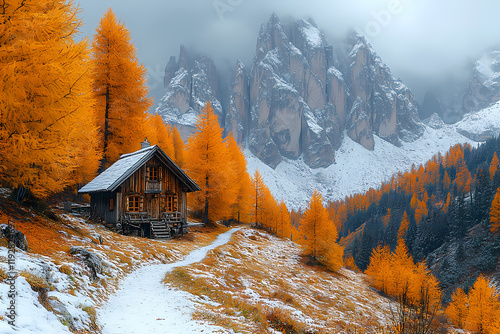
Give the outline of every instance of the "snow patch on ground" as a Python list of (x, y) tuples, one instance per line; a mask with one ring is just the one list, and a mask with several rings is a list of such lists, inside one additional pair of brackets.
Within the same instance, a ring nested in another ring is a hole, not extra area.
[(375, 135), (375, 149), (371, 152), (355, 142), (345, 135), (342, 146), (336, 153), (336, 162), (329, 167), (313, 169), (307, 166), (301, 158), (294, 160), (283, 158), (282, 162), (274, 169), (264, 164), (246, 148), (245, 153), (248, 164), (248, 169), (251, 176), (257, 168), (263, 176), (267, 185), (277, 200), (284, 199), (288, 207), (294, 209), (305, 208), (310, 197), (316, 188), (323, 195), (324, 200), (338, 200), (350, 195), (367, 191), (370, 187), (377, 188), (383, 182), (389, 180), (393, 174), (411, 169), (412, 164), (418, 165), (423, 164), (439, 152), (444, 153), (452, 146), (458, 143), (469, 143), (473, 145), (478, 144), (460, 134), (453, 125), (444, 125), (437, 129), (426, 126), (424, 133), (420, 138), (413, 142), (403, 143), (401, 147), (397, 147)]
[[(55, 290), (47, 292), (49, 300), (55, 298), (64, 303), (66, 308), (71, 315), (73, 321), (77, 327), (82, 327), (84, 323), (90, 322), (89, 314), (82, 310), (86, 307), (92, 306), (92, 301), (81, 294), (70, 295), (57, 292), (67, 290), (70, 286), (69, 277), (59, 271), (57, 266), (48, 257), (32, 255), (16, 249), (15, 256), (15, 268), (17, 273), (25, 272), (47, 280)], [(67, 326), (63, 325), (56, 315), (46, 309), (40, 303), (37, 292), (34, 292), (24, 276), (18, 276), (15, 280), (15, 289), (16, 293), (15, 302), (16, 311), (15, 328), (11, 327), (7, 322), (7, 317), (4, 321), (0, 321), (0, 333), (71, 333)], [(10, 281), (4, 280), (4, 284), (0, 284), (0, 310), (6, 311), (11, 300), (8, 296), (10, 285)], [(0, 268), (8, 272), (9, 270), (7, 262), (8, 252), (7, 248), (3, 247), (0, 250)], [(72, 267), (76, 271), (77, 267)], [(0, 314), (4, 316), (7, 314)]]

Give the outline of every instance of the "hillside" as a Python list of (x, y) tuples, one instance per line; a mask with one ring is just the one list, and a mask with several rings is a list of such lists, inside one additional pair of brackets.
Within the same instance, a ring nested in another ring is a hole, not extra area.
[[(154, 303), (155, 297), (148, 298), (144, 288), (162, 290), (158, 284), (165, 274), (170, 263), (189, 258), (199, 260), (201, 255), (186, 255), (196, 249), (211, 244), (224, 229), (211, 230), (196, 228), (184, 237), (166, 241), (159, 241), (119, 235), (98, 224), (48, 208), (41, 214), (33, 209), (19, 207), (2, 196), (1, 201), (1, 224), (15, 219), (17, 228), (25, 234), (28, 242), (28, 251), (16, 250), (16, 270), (20, 275), (16, 281), (18, 316), (16, 323), (21, 333), (115, 333), (118, 327), (113, 312), (126, 313), (126, 308), (112, 306), (122, 294), (131, 306), (136, 305), (138, 298), (126, 299), (135, 294), (146, 297), (141, 308), (145, 313)], [(272, 332), (280, 325), (335, 333), (339, 330), (367, 328), (369, 332), (375, 332), (389, 320), (389, 301), (371, 290), (362, 275), (343, 268), (338, 275), (329, 273), (317, 266), (306, 264), (296, 244), (244, 227), (235, 234), (230, 242), (210, 252), (201, 263), (178, 262), (179, 267), (166, 277), (166, 286), (183, 288), (191, 293), (179, 292), (165, 298), (173, 300), (170, 305), (181, 312), (182, 322), (178, 316), (174, 322), (182, 325), (183, 331), (228, 332), (236, 331), (245, 333)], [(0, 254), (3, 259), (0, 263), (1, 291), (0, 308), (6, 309), (10, 300), (5, 297), (9, 288), (6, 278), (7, 266), (7, 242), (2, 236)], [(169, 315), (162, 315), (158, 307), (152, 307), (148, 320), (156, 322), (151, 331), (165, 329), (161, 322)], [(147, 271), (146, 279), (156, 277), (156, 283), (135, 285), (126, 281)], [(16, 333), (7, 323), (7, 319), (3, 314), (0, 320), (0, 332), (5, 333)], [(136, 323), (135, 327), (126, 327), (130, 331), (141, 327)], [(190, 322), (192, 311), (197, 322)]]
[[(71, 332), (86, 333), (100, 333), (95, 310), (117, 289), (124, 277), (133, 271), (143, 266), (177, 261), (196, 248), (210, 244), (223, 229), (208, 230), (199, 228), (184, 237), (173, 240), (160, 241), (120, 235), (110, 231), (99, 224), (95, 224), (79, 217), (64, 214), (54, 209), (45, 208), (44, 215), (34, 209), (20, 207), (8, 200), (2, 195), (0, 199), (0, 224), (6, 224), (10, 221), (16, 221), (16, 228), (25, 234), (28, 245), (27, 252), (16, 248), (15, 259), (15, 271), (20, 275), (16, 280), (16, 305), (18, 313), (16, 324), (21, 333), (67, 333)], [(6, 298), (9, 285), (7, 280), (8, 266), (8, 244), (4, 236), (0, 234), (0, 303), (0, 309), (7, 310), (10, 299)], [(16, 333), (7, 323), (6, 314), (2, 313), (0, 317), (0, 333)]]
[(364, 275), (345, 269), (336, 274), (325, 271), (320, 267), (307, 263), (307, 259), (302, 257), (300, 249), (297, 245), (287, 240), (283, 240), (262, 232), (246, 228), (238, 231), (229, 243), (210, 252), (204, 260), (191, 266), (175, 270), (165, 278), (166, 284), (182, 288), (204, 298), (203, 306), (195, 313), (195, 317), (228, 327), (240, 333), (265, 333), (274, 331), (290, 333), (340, 333), (354, 332), (378, 333), (390, 320), (390, 301), (379, 295), (366, 284)]
[(490, 277), (492, 285), (499, 285), (498, 276), (500, 265), (500, 256), (497, 209), (500, 198), (500, 175), (498, 171), (499, 137), (490, 139), (477, 147), (466, 145), (456, 145), (446, 152), (436, 155), (430, 160), (421, 165), (417, 165), (409, 171), (397, 174), (377, 188), (329, 204), (338, 225), (346, 253), (352, 254), (358, 267), (365, 271), (370, 262), (372, 250), (381, 244), (394, 249), (400, 239), (404, 239), (410, 253), (417, 262), (425, 261), (434, 275), (439, 279), (445, 303), (449, 302), (453, 292), (459, 287), (467, 291), (481, 274)]

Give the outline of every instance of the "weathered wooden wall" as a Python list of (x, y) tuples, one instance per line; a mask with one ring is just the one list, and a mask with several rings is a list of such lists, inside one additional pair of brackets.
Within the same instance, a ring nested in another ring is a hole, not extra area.
[[(182, 191), (181, 183), (174, 174), (163, 164), (159, 161), (157, 157), (154, 157), (122, 183), (116, 192), (112, 192), (95, 193), (91, 194), (91, 207), (94, 213), (110, 224), (115, 224), (121, 216), (127, 212), (127, 200), (129, 196), (139, 196), (140, 200), (139, 212), (147, 212), (153, 218), (159, 218), (162, 212), (168, 212), (168, 197), (173, 196), (175, 204), (171, 211), (176, 211), (181, 212), (183, 221), (186, 222), (187, 214), (187, 204), (186, 193)], [(158, 167), (158, 180), (161, 184), (161, 192), (146, 193), (146, 182), (149, 182), (147, 172), (150, 167)], [(111, 210), (110, 201), (113, 198), (113, 210)]]
[[(117, 205), (117, 199), (116, 192), (103, 192), (101, 193), (95, 193), (91, 194), (91, 209), (93, 214), (100, 217), (108, 224), (114, 224), (118, 221), (120, 209)], [(111, 210), (111, 200), (113, 200), (113, 210)]]

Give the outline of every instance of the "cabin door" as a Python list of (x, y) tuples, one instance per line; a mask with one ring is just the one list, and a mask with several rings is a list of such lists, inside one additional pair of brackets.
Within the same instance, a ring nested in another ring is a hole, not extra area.
[(159, 195), (151, 195), (148, 202), (149, 202), (148, 212), (151, 217), (151, 218), (156, 219), (160, 218), (160, 200)]

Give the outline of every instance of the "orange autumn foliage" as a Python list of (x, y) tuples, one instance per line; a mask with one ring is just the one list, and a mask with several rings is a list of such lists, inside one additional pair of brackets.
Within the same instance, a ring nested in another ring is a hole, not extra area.
[(250, 224), (250, 215), (252, 211), (252, 201), (251, 197), (252, 191), (252, 182), (247, 170), (247, 165), (245, 157), (241, 148), (236, 142), (230, 132), (226, 139), (227, 146), (230, 158), (234, 163), (233, 176), (232, 184), (236, 189), (236, 198), (234, 204), (230, 206), (231, 214), (231, 218), (244, 223)]
[(379, 245), (377, 248), (373, 249), (371, 255), (369, 264), (364, 273), (369, 276), (371, 285), (381, 292), (387, 293), (389, 285), (391, 269), (390, 270), (391, 262), (391, 254), (389, 246), (383, 246)]
[(417, 204), (415, 208), (415, 219), (418, 224), (423, 216), (426, 216), (428, 213), (428, 209), (426, 203), (423, 201), (417, 200)]
[(144, 129), (144, 134), (149, 142), (153, 145), (158, 145), (175, 163), (175, 156), (174, 145), (171, 127), (164, 123), (162, 117), (158, 114), (153, 115), (149, 114), (146, 119)]
[(500, 317), (498, 316), (500, 313), (500, 304), (499, 295), (495, 288), (490, 285), (489, 279), (483, 276), (479, 276), (473, 286), (468, 295), (468, 310), (464, 328), (478, 333), (491, 334), (496, 334), (500, 333)]
[(496, 234), (500, 233), (500, 187), (499, 187), (496, 192), (495, 196), (492, 202), (490, 212), (490, 216), (491, 232)]
[(253, 219), (254, 223), (258, 225), (263, 226), (264, 222), (264, 213), (265, 191), (266, 186), (263, 179), (263, 178), (258, 169), (257, 169), (254, 174), (252, 178), (252, 193), (253, 215)]
[(0, 182), (5, 185), (28, 188), (37, 197), (43, 198), (77, 184), (89, 181), (95, 176), (100, 157), (98, 146), (96, 117), (93, 110), (93, 104), (89, 60), (88, 40), (76, 36), (82, 24), (81, 20), (77, 18), (78, 10), (71, 1), (57, 0), (29, 0), (23, 1), (7, 0), (2, 3), (0, 14), (0, 89), (2, 93), (0, 100)]
[(467, 193), (471, 191), (471, 189), (472, 177), (470, 172), (465, 165), (465, 164), (460, 165), (460, 166), (454, 182), (458, 187), (458, 189)]
[(347, 258), (344, 259), (344, 267), (346, 267), (346, 268), (359, 273), (361, 271), (356, 264), (352, 255), (351, 253)]
[(116, 161), (121, 154), (135, 151), (140, 148), (140, 143), (144, 140), (143, 127), (147, 110), (152, 104), (151, 99), (147, 97), (148, 91), (146, 83), (146, 70), (143, 65), (138, 62), (135, 48), (131, 40), (130, 33), (123, 23), (118, 21), (113, 11), (109, 8), (99, 22), (92, 44), (93, 64), (94, 94), (96, 101), (102, 147), (104, 154), (101, 164), (101, 170)]
[(465, 320), (468, 314), (468, 298), (464, 291), (460, 287), (452, 294), (451, 301), (445, 311), (446, 314), (452, 322), (454, 324), (460, 328), (464, 328)]
[(203, 190), (193, 193), (189, 198), (190, 205), (195, 211), (202, 212), (204, 222), (226, 219), (231, 215), (231, 206), (236, 202), (237, 190), (232, 182), (234, 178), (233, 174), (235, 162), (231, 159), (229, 151), (222, 135), (222, 130), (220, 127), (217, 116), (214, 112), (209, 102), (207, 102), (206, 107), (202, 110), (197, 119), (196, 127), (196, 131), (189, 139), (187, 146), (187, 157), (185, 167), (188, 173)]
[(301, 244), (304, 248), (305, 254), (312, 257), (333, 271), (338, 271), (343, 263), (343, 249), (336, 241), (338, 233), (333, 222), (329, 220), (328, 211), (324, 208), (321, 194), (316, 190), (312, 195), (310, 201), (302, 219), (300, 221)]
[(409, 219), (407, 214), (406, 211), (405, 211), (403, 215), (399, 230), (398, 231), (397, 239), (404, 239), (405, 236), (408, 229), (409, 223)]
[(494, 176), (498, 169), (499, 163), (500, 163), (496, 152), (495, 152), (493, 157), (491, 161), (489, 169), (490, 179), (493, 180)]
[(180, 167), (182, 168), (185, 166), (186, 152), (185, 154), (184, 142), (181, 137), (177, 127), (174, 126), (172, 130), (173, 147), (174, 151), (174, 155), (173, 159), (176, 164)]
[(290, 214), (286, 205), (283, 199), (282, 199), (279, 205), (279, 221), (278, 226), (277, 235), (283, 238), (286, 238), (291, 239), (292, 228), (291, 227), (291, 221)]
[[(415, 309), (415, 312), (421, 317), (420, 320), (432, 322), (432, 315), (428, 316), (427, 314), (436, 314), (440, 307), (441, 303), (441, 292), (438, 281), (430, 272), (427, 268), (424, 262), (415, 265), (412, 258), (409, 254), (403, 239), (399, 239), (395, 252), (391, 253), (388, 246), (379, 246), (372, 251), (370, 262), (365, 272), (368, 276), (372, 286), (381, 291), (394, 297), (398, 302), (400, 306), (399, 310), (404, 310), (408, 307)], [(408, 333), (402, 328), (407, 325), (405, 321), (396, 324), (395, 332), (400, 333)]]

